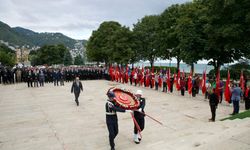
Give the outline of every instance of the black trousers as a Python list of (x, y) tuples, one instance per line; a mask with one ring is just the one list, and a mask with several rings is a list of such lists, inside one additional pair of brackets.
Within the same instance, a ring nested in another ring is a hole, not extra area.
[(158, 86), (159, 86), (158, 82), (155, 82), (155, 90), (158, 90)]
[(113, 122), (111, 123), (107, 123), (107, 127), (109, 132), (109, 141), (111, 148), (114, 148), (115, 146), (114, 140), (118, 133), (119, 132), (118, 127), (118, 122)]
[(80, 93), (76, 92), (74, 93), (75, 95), (75, 101), (77, 105), (78, 107), (79, 105), (79, 101), (78, 100)]
[[(135, 120), (136, 120), (142, 132), (145, 126), (145, 121), (144, 117), (140, 118), (139, 118), (135, 116)], [(134, 125), (134, 134), (137, 134), (138, 132), (138, 130), (135, 124)]]
[(181, 94), (183, 97), (185, 93), (185, 89), (183, 87), (181, 90)]
[(33, 82), (29, 80), (27, 81), (28, 87), (33, 87)]
[(211, 109), (212, 116), (211, 120), (215, 121), (216, 113), (216, 106), (214, 105), (210, 105), (210, 109)]
[(224, 92), (220, 91), (220, 98), (219, 102), (221, 103), (223, 98), (223, 93)]
[(233, 109), (233, 114), (238, 114), (239, 112), (239, 101), (235, 100), (233, 102), (234, 111)]
[(166, 82), (163, 82), (163, 92), (167, 92), (167, 86)]
[(246, 98), (245, 101), (245, 108), (246, 110), (250, 109), (250, 99), (248, 98)]

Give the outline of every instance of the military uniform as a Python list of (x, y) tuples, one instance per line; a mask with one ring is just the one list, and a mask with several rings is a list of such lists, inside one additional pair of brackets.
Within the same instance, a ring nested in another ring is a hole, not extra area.
[[(110, 101), (108, 100), (105, 106), (106, 112), (106, 122), (109, 133), (109, 141), (111, 148), (111, 150), (114, 150), (115, 146), (114, 140), (118, 133), (119, 132), (118, 127), (118, 120), (116, 112), (118, 111), (119, 112), (124, 112), (126, 111), (116, 106), (115, 105), (113, 101)], [(110, 96), (115, 96), (113, 95), (112, 95)]]

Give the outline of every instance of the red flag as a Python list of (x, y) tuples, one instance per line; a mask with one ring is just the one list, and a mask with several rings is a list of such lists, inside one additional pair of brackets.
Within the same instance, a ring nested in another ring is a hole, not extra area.
[(154, 66), (152, 66), (151, 72), (154, 73)]
[(128, 70), (128, 65), (126, 65), (126, 71), (125, 78), (125, 82), (128, 83), (128, 77), (129, 79), (128, 74), (129, 68)]
[(167, 75), (167, 83), (169, 91), (170, 91), (171, 87), (170, 82), (170, 75), (171, 77), (170, 73), (171, 75), (170, 69), (169, 67)]
[(218, 68), (216, 80), (216, 92), (219, 98), (220, 96), (220, 68)]
[(190, 73), (188, 79), (188, 93), (191, 94), (192, 92), (192, 70), (191, 68)]
[(240, 80), (240, 85), (243, 92), (244, 92), (245, 89), (244, 84), (245, 84), (244, 81), (243, 71), (241, 71)]
[(184, 70), (183, 68), (182, 77), (183, 78), (185, 78), (185, 75)]
[(147, 69), (146, 72), (146, 87), (148, 87), (150, 83), (149, 74), (149, 69)]
[(153, 71), (151, 74), (151, 77), (152, 75), (151, 82), (152, 88), (154, 88), (155, 82), (155, 77), (154, 79), (155, 76)]
[(224, 95), (225, 97), (225, 99), (229, 104), (231, 96), (230, 85), (230, 73), (228, 69), (228, 74), (226, 82)]
[(112, 82), (113, 80), (113, 67), (110, 65), (109, 70), (109, 74)]
[(202, 93), (205, 94), (206, 90), (206, 69), (203, 73), (202, 86), (201, 84), (202, 88)]
[(141, 74), (142, 72), (141, 82), (140, 80), (141, 84), (142, 86), (144, 82), (144, 75), (145, 77), (144, 72), (144, 66), (142, 64), (142, 69)]
[(178, 71), (176, 79), (176, 88), (178, 92), (180, 89), (180, 70), (178, 68)]

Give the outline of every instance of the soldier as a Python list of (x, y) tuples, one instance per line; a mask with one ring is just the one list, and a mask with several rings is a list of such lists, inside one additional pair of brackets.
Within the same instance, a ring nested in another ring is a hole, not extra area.
[(213, 89), (213, 91), (211, 95), (210, 94), (209, 102), (212, 115), (212, 118), (208, 120), (211, 122), (214, 122), (215, 121), (216, 111), (219, 100), (218, 96), (215, 92), (215, 89)]
[(105, 106), (106, 112), (106, 122), (109, 133), (109, 141), (111, 148), (111, 150), (115, 150), (115, 145), (114, 140), (117, 135), (119, 131), (118, 130), (118, 120), (116, 112), (118, 111), (119, 112), (124, 112), (126, 111), (116, 106), (115, 105), (113, 99), (115, 96), (116, 95), (112, 92), (110, 90), (107, 94), (108, 98), (107, 102)]
[(78, 99), (81, 91), (83, 91), (83, 87), (81, 81), (79, 81), (79, 77), (76, 77), (76, 78), (72, 85), (71, 89), (71, 93), (75, 92), (74, 93), (75, 97), (75, 101), (77, 105), (78, 106), (79, 106), (79, 102)]
[[(139, 101), (140, 101), (140, 105), (138, 109), (139, 110), (134, 111), (134, 117), (139, 126), (141, 131), (143, 131), (145, 125), (145, 121), (144, 116), (145, 118), (144, 110), (146, 102), (145, 103), (145, 98), (142, 98), (142, 92), (141, 90), (137, 90), (136, 94), (135, 94)], [(142, 138), (138, 133), (139, 132), (135, 124), (134, 125), (134, 142), (137, 144), (139, 144)]]

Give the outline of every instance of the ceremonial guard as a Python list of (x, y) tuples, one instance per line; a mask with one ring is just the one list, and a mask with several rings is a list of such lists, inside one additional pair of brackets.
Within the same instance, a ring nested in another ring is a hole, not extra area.
[(113, 99), (115, 98), (115, 96), (114, 92), (110, 91), (109, 90), (107, 94), (108, 98), (107, 102), (105, 106), (106, 112), (106, 122), (109, 133), (109, 141), (111, 148), (111, 150), (115, 150), (115, 145), (114, 140), (118, 133), (118, 120), (116, 112), (118, 111), (121, 112), (125, 112), (125, 110), (120, 108), (116, 106)]
[(81, 91), (83, 91), (83, 87), (81, 81), (80, 83), (79, 77), (76, 77), (76, 78), (72, 85), (71, 89), (71, 93), (75, 92), (74, 93), (75, 97), (75, 101), (77, 105), (78, 106), (79, 106), (79, 102), (78, 99)]
[[(143, 131), (145, 125), (145, 121), (144, 117), (145, 117), (144, 111), (145, 103), (146, 105), (145, 98), (142, 98), (142, 94), (143, 94), (141, 90), (137, 90), (136, 94), (135, 94), (139, 101), (140, 101), (140, 104), (137, 111), (136, 109), (134, 112), (134, 117), (140, 128), (140, 131)], [(142, 138), (139, 133), (138, 128), (137, 129), (136, 124), (134, 124), (134, 142), (137, 144), (139, 144)]]
[(211, 90), (213, 91), (209, 98), (209, 102), (212, 115), (212, 118), (208, 120), (211, 122), (214, 122), (215, 121), (216, 111), (219, 101), (218, 95), (215, 93), (215, 89)]

